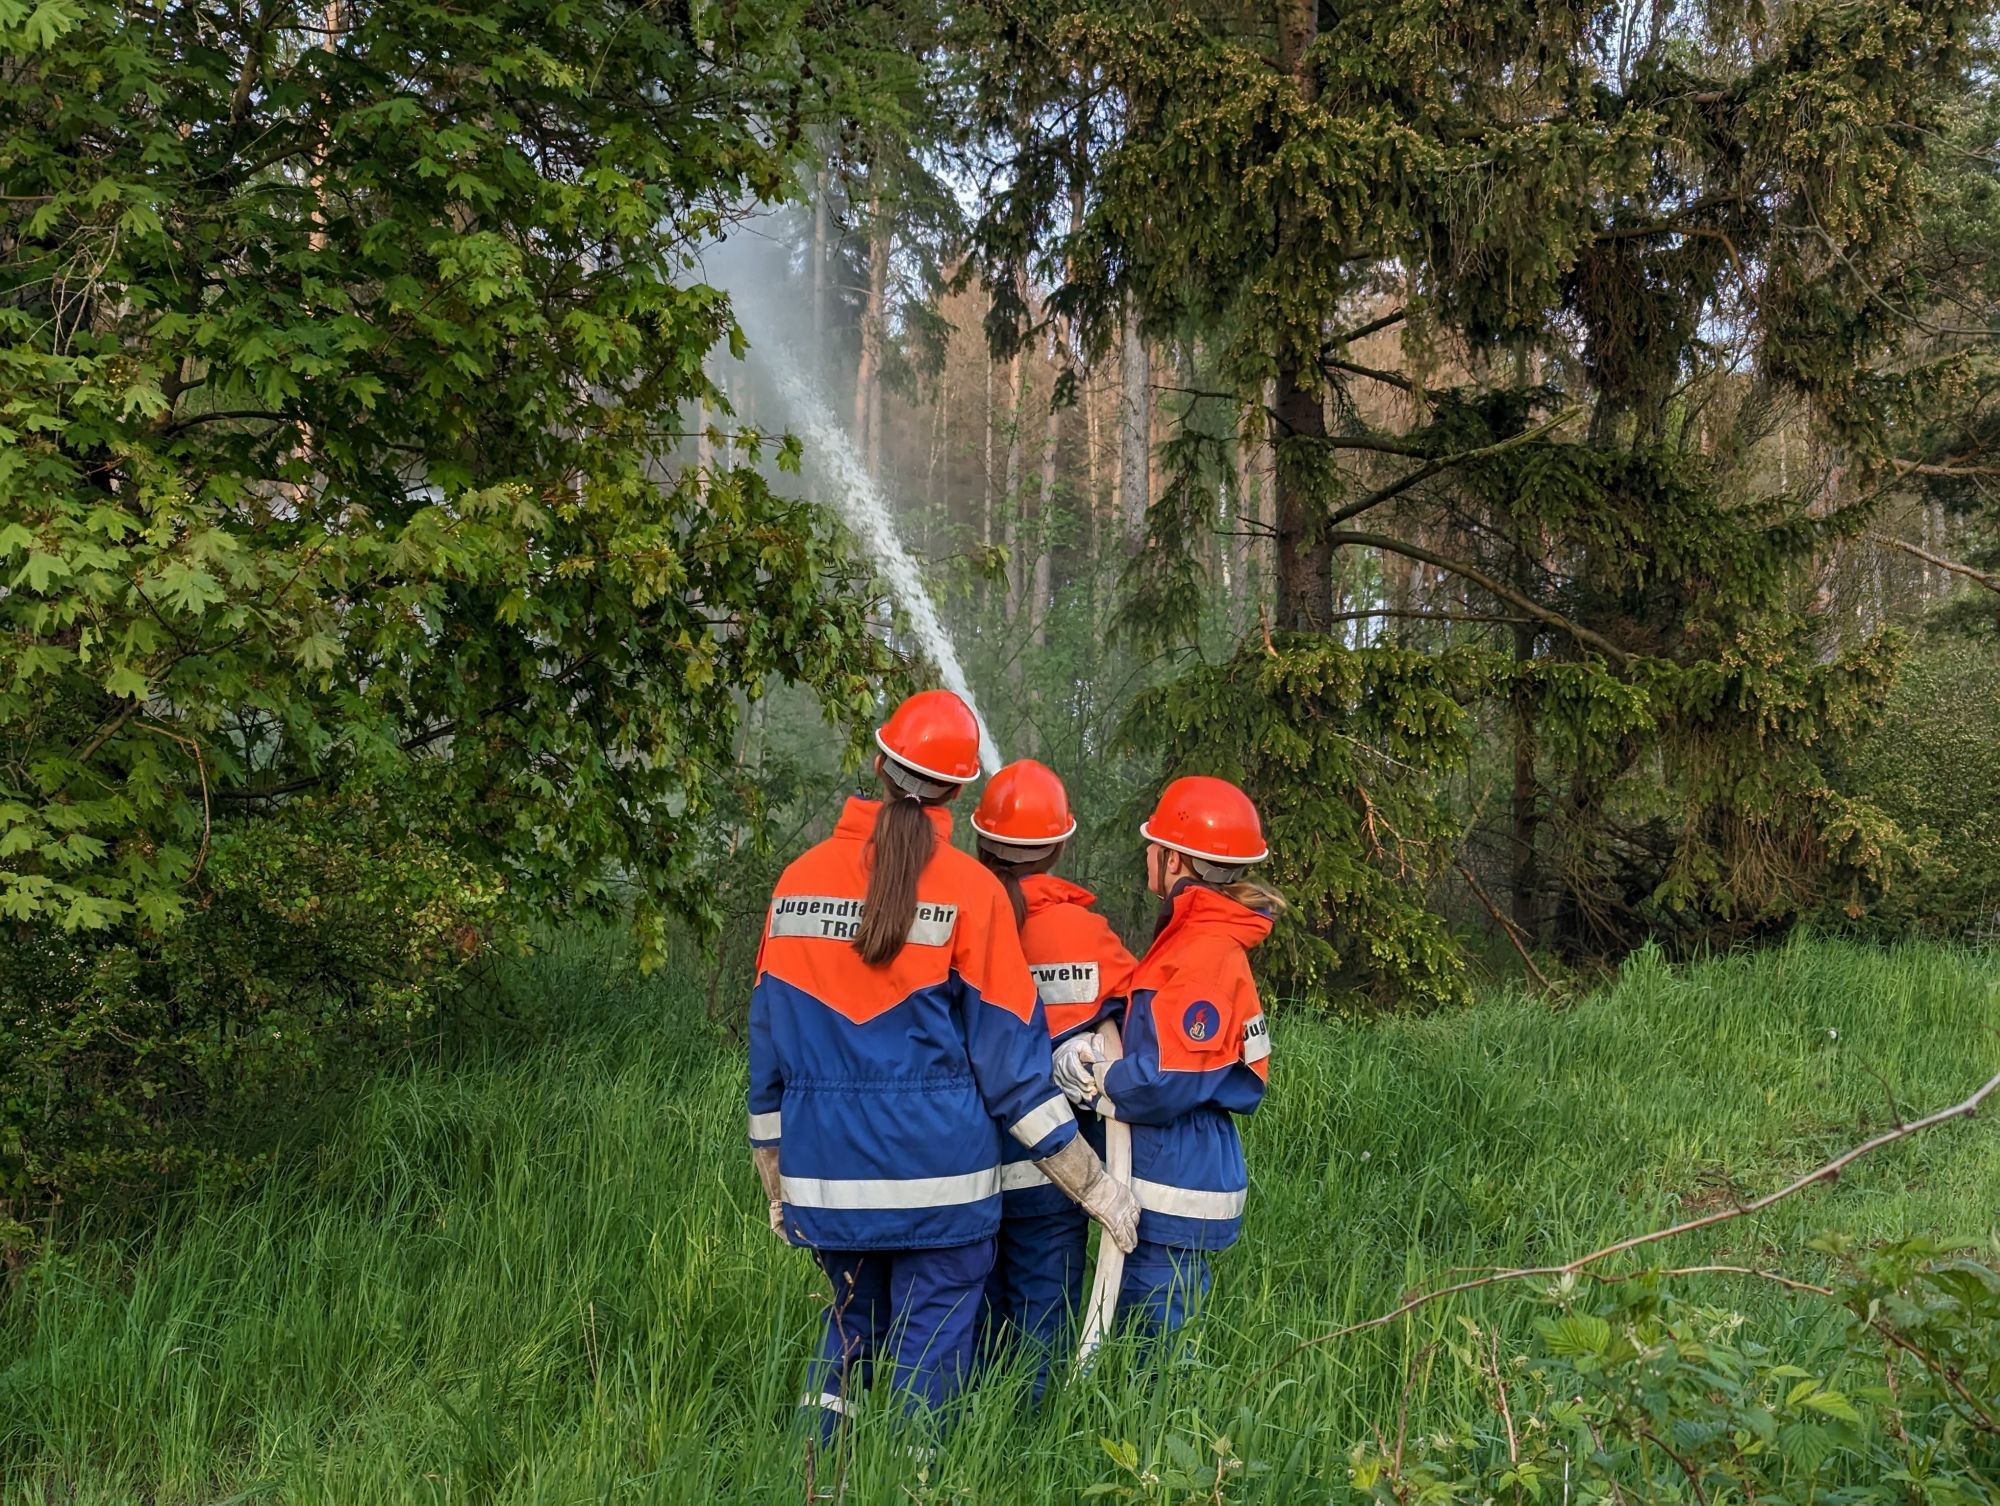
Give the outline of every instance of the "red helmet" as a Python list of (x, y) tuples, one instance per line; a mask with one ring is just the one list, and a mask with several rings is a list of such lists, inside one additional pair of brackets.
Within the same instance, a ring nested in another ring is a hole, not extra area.
[(1141, 833), (1148, 841), (1218, 865), (1236, 867), (1262, 861), (1269, 855), (1256, 808), (1245, 793), (1227, 780), (1208, 776), (1187, 776), (1174, 781), (1165, 788), (1151, 817), (1141, 825)]
[(965, 701), (951, 691), (939, 689), (917, 693), (902, 702), (875, 735), (877, 744), (886, 755), (925, 778), (958, 786), (979, 778), (979, 727), (976, 717)]
[(990, 842), (1015, 847), (1037, 847), (1062, 842), (1077, 830), (1061, 777), (1040, 762), (1028, 758), (1005, 766), (987, 784), (970, 822), (975, 832)]

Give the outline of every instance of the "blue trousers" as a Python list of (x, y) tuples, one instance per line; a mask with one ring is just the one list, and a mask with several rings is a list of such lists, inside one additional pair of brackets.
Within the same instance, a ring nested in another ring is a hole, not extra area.
[(960, 1391), (970, 1371), (984, 1286), (994, 1260), (995, 1242), (992, 1238), (970, 1245), (908, 1252), (815, 1250), (815, 1257), (832, 1282), (833, 1292), (820, 1352), (810, 1368), (803, 1405), (818, 1408), (821, 1436), (830, 1440), (854, 1397), (871, 1383), (879, 1361), (891, 1384), (904, 1392), (906, 1413), (940, 1408)]
[(1038, 1366), (1033, 1394), (1038, 1401), (1046, 1389), (1053, 1356), (1062, 1349), (1086, 1300), (1088, 1216), (1073, 1206), (1053, 1212), (1003, 1218), (994, 1266), (986, 1282), (984, 1324), (989, 1347), (1007, 1339), (1031, 1345)]
[(1180, 1329), (1209, 1290), (1211, 1279), (1205, 1252), (1189, 1248), (1142, 1241), (1125, 1260), (1117, 1307), (1118, 1321), (1152, 1337)]

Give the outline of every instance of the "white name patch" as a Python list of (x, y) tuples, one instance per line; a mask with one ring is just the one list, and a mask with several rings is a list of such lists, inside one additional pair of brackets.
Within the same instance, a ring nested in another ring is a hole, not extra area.
[(1268, 1057), (1271, 1049), (1268, 1028), (1264, 1015), (1260, 1012), (1247, 1021), (1244, 1028), (1242, 1059), (1245, 1064), (1253, 1064)]
[[(774, 899), (768, 933), (772, 937), (814, 938), (850, 941), (857, 935), (864, 910), (863, 900), (855, 898), (791, 895)], [(943, 946), (949, 944), (955, 928), (958, 906), (919, 902), (907, 938), (910, 945)]]
[(1032, 964), (1030, 969), (1043, 1005), (1070, 1005), (1094, 1003), (1099, 995), (1099, 965), (1093, 961)]

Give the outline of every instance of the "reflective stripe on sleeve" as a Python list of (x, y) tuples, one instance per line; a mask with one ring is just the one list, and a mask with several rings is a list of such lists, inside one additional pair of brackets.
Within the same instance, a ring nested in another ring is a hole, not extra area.
[(816, 1397), (810, 1394), (802, 1395), (799, 1402), (801, 1408), (818, 1408), (845, 1416), (849, 1408), (843, 1397), (828, 1391), (822, 1391)]
[(753, 1140), (775, 1140), (781, 1138), (781, 1111), (773, 1111), (764, 1113), (750, 1113), (748, 1117), (748, 1136)]
[(1016, 1191), (1048, 1184), (1048, 1179), (1034, 1162), (1019, 1162), (1003, 1165), (1001, 1175), (1001, 1186), (1003, 1191)]
[(980, 1201), (999, 1193), (1002, 1169), (998, 1165), (981, 1171), (953, 1176), (905, 1179), (839, 1179), (781, 1176), (782, 1201), (800, 1208), (861, 1211), (956, 1206)]
[(1172, 1216), (1206, 1219), (1228, 1219), (1242, 1216), (1247, 1196), (1246, 1190), (1221, 1191), (1181, 1188), (1134, 1178), (1129, 1186), (1142, 1210)]
[(1074, 1114), (1066, 1097), (1059, 1093), (1026, 1114), (1009, 1127), (1009, 1134), (1023, 1145), (1031, 1148), (1047, 1135), (1065, 1123), (1073, 1121)]
[(1260, 1012), (1245, 1022), (1242, 1060), (1247, 1065), (1266, 1059), (1270, 1054), (1270, 1038), (1265, 1016)]

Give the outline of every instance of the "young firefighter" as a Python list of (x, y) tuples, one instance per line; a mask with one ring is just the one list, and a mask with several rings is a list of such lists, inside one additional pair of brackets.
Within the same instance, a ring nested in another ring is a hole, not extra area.
[(804, 1399), (829, 1437), (880, 1359), (912, 1411), (941, 1406), (963, 1385), (999, 1223), (1002, 1131), (1025, 1147), (1048, 1179), (1105, 1222), (1108, 1235), (1126, 1249), (1136, 1240), (1137, 1206), (1079, 1137), (1071, 1108), (1051, 1080), (1049, 1041), (1003, 888), (975, 859), (949, 845), (948, 801), (978, 775), (978, 726), (965, 702), (945, 691), (910, 697), (876, 734), (882, 800), (850, 799), (831, 837), (794, 861), (776, 886), (760, 951), (750, 1013), (749, 1135), (776, 1231), (811, 1250), (833, 1284), (824, 1340)]
[[(1002, 880), (1053, 1041), (1059, 1042), (1121, 1014), (1135, 960), (1092, 905), (1092, 893), (1051, 873), (1076, 825), (1061, 778), (1040, 762), (1025, 760), (1009, 765), (989, 781), (971, 821), (983, 864)], [(996, 1260), (986, 1288), (988, 1327), (996, 1333), (1008, 1328), (1040, 1348), (1036, 1398), (1046, 1387), (1051, 1358), (1069, 1322), (1084, 1306), (1088, 1224), (1084, 1213), (1038, 1169), (1025, 1146), (1003, 1145), (1002, 1216)]]
[(1144, 825), (1148, 886), (1166, 902), (1156, 936), (1132, 977), (1120, 1061), (1107, 1063), (1092, 1036), (1072, 1036), (1055, 1051), (1056, 1079), (1075, 1102), (1130, 1125), (1134, 1192), (1142, 1209), (1139, 1246), (1126, 1259), (1117, 1307), (1124, 1320), (1154, 1333), (1178, 1329), (1210, 1283), (1206, 1253), (1228, 1247), (1238, 1236), (1248, 1187), (1245, 1161), (1233, 1116), (1253, 1113), (1263, 1095), (1268, 1075), (1269, 1036), (1248, 963), (1248, 953), (1267, 936), (1283, 901), (1272, 891), (1242, 878), (1249, 866), (1269, 856), (1256, 810), (1244, 792), (1222, 779), (1190, 776), (1170, 783)]

